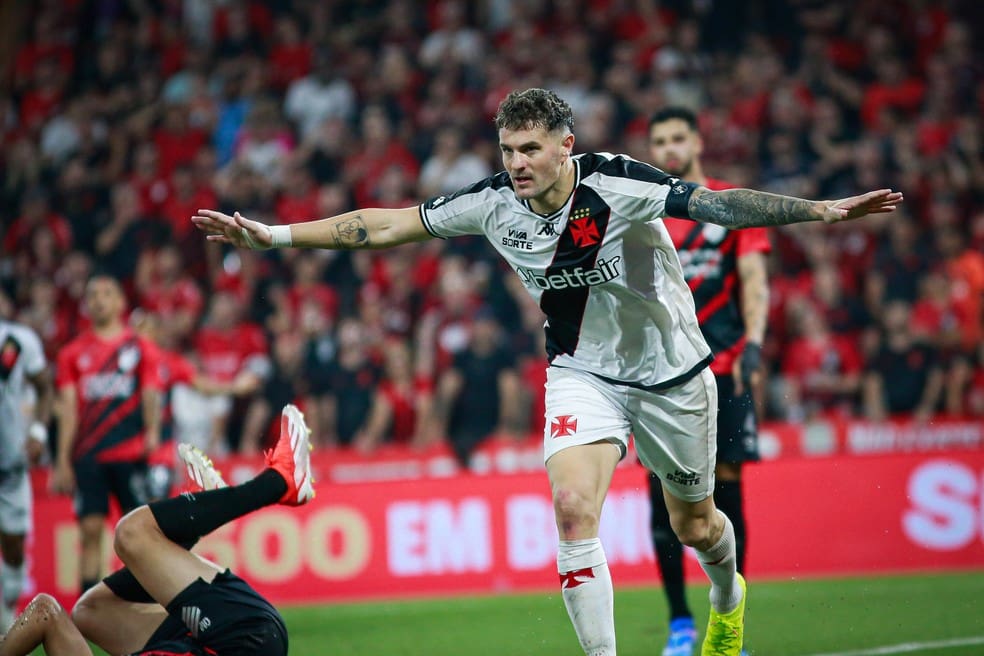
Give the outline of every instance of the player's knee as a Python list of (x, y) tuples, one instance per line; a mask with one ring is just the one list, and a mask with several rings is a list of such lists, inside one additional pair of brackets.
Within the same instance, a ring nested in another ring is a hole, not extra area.
[(712, 528), (712, 523), (708, 517), (698, 516), (691, 516), (674, 522), (673, 528), (677, 538), (683, 545), (690, 546), (700, 551), (709, 549), (714, 544), (711, 538)]
[(36, 617), (42, 620), (57, 622), (63, 618), (67, 619), (67, 615), (62, 607), (56, 599), (47, 593), (38, 593), (31, 601), (25, 609), (24, 616)]
[(572, 534), (597, 527), (599, 520), (599, 510), (595, 508), (591, 498), (576, 488), (559, 487), (555, 489), (553, 497), (555, 513), (558, 525), (561, 531), (561, 537), (565, 538)]
[(100, 603), (103, 593), (107, 589), (102, 585), (97, 585), (85, 591), (75, 604), (71, 612), (71, 619), (86, 639), (91, 639), (92, 631), (100, 626)]
[(143, 506), (129, 513), (119, 520), (116, 526), (114, 534), (114, 550), (121, 560), (125, 563), (142, 549), (142, 545), (146, 544), (148, 537), (157, 529), (155, 520), (148, 507)]

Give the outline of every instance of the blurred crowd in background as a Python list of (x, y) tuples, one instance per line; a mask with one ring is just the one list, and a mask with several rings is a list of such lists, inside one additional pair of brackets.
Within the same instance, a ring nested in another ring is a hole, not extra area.
[(383, 252), (239, 251), (205, 241), (188, 219), (198, 208), (214, 208), (281, 225), (369, 206), (403, 207), (446, 193), (501, 169), (492, 116), (508, 90), (536, 86), (554, 89), (575, 109), (576, 151), (620, 151), (648, 161), (648, 118), (665, 105), (684, 105), (699, 112), (706, 173), (738, 185), (809, 198), (836, 198), (886, 186), (905, 191), (902, 211), (835, 226), (803, 224), (772, 231), (771, 312), (765, 353), (770, 373), (761, 401), (766, 419), (801, 421), (821, 414), (848, 417), (984, 417), (984, 38), (977, 0), (684, 0), (672, 2), (621, 0), (38, 0), (0, 5), (0, 291), (0, 315), (24, 321), (40, 332), (50, 358), (87, 324), (78, 298), (91, 271), (109, 272), (124, 283), (132, 308), (152, 317), (158, 344), (188, 354), (207, 375), (226, 382), (249, 370), (264, 382), (244, 399), (211, 398), (183, 389), (173, 400), (179, 439), (203, 444), (214, 454), (257, 451), (268, 441), (275, 412), (288, 400), (304, 405), (318, 445), (351, 445), (368, 453), (385, 441), (423, 445), (447, 439), (462, 459), (488, 434), (540, 440), (544, 359), (541, 312), (482, 238), (430, 241)]

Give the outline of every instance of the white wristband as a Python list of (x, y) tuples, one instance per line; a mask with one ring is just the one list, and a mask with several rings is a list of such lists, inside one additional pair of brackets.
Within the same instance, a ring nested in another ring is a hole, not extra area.
[(273, 225), (275, 226), (268, 226), (271, 233), (272, 247), (276, 248), (281, 247), (292, 247), (292, 237), (289, 225)]
[(28, 430), (28, 436), (41, 444), (46, 444), (48, 440), (48, 431), (46, 426), (39, 421), (34, 421), (30, 426)]

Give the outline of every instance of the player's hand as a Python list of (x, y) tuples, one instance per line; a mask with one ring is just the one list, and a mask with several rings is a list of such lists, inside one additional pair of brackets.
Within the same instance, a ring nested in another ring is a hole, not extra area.
[(903, 194), (889, 189), (881, 189), (860, 195), (833, 201), (827, 201), (823, 219), (825, 223), (833, 223), (841, 221), (854, 219), (871, 214), (886, 213), (894, 211), (903, 200)]
[(246, 371), (238, 374), (231, 384), (231, 391), (234, 396), (243, 396), (251, 394), (259, 389), (262, 380), (256, 375), (251, 372)]
[(49, 487), (52, 493), (57, 494), (71, 494), (75, 488), (75, 481), (74, 472), (71, 463), (63, 462), (57, 462), (52, 470), (49, 482)]
[(237, 211), (231, 216), (215, 210), (202, 209), (190, 219), (199, 229), (206, 233), (207, 240), (230, 244), (240, 248), (263, 250), (272, 248), (273, 244), (272, 233), (269, 226), (260, 222), (247, 219)]
[(747, 341), (740, 357), (736, 359), (732, 370), (735, 387), (735, 396), (742, 396), (747, 388), (749, 391), (761, 376), (761, 345), (754, 342)]
[(28, 462), (31, 466), (37, 466), (42, 460), (46, 446), (45, 444), (33, 439), (27, 439), (25, 442), (25, 450)]

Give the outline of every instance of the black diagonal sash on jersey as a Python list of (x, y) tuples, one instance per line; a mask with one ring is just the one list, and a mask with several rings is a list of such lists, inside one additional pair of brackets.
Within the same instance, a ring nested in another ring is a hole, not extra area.
[[(609, 224), (610, 208), (594, 190), (580, 186), (575, 192), (566, 226), (559, 238), (553, 260), (545, 273), (547, 277), (580, 267), (585, 271), (594, 268)], [(590, 290), (588, 285), (559, 289), (546, 289), (540, 297), (540, 306), (548, 318), (545, 329), (548, 358), (551, 362), (558, 354), (574, 354), (579, 340), (581, 325)]]

